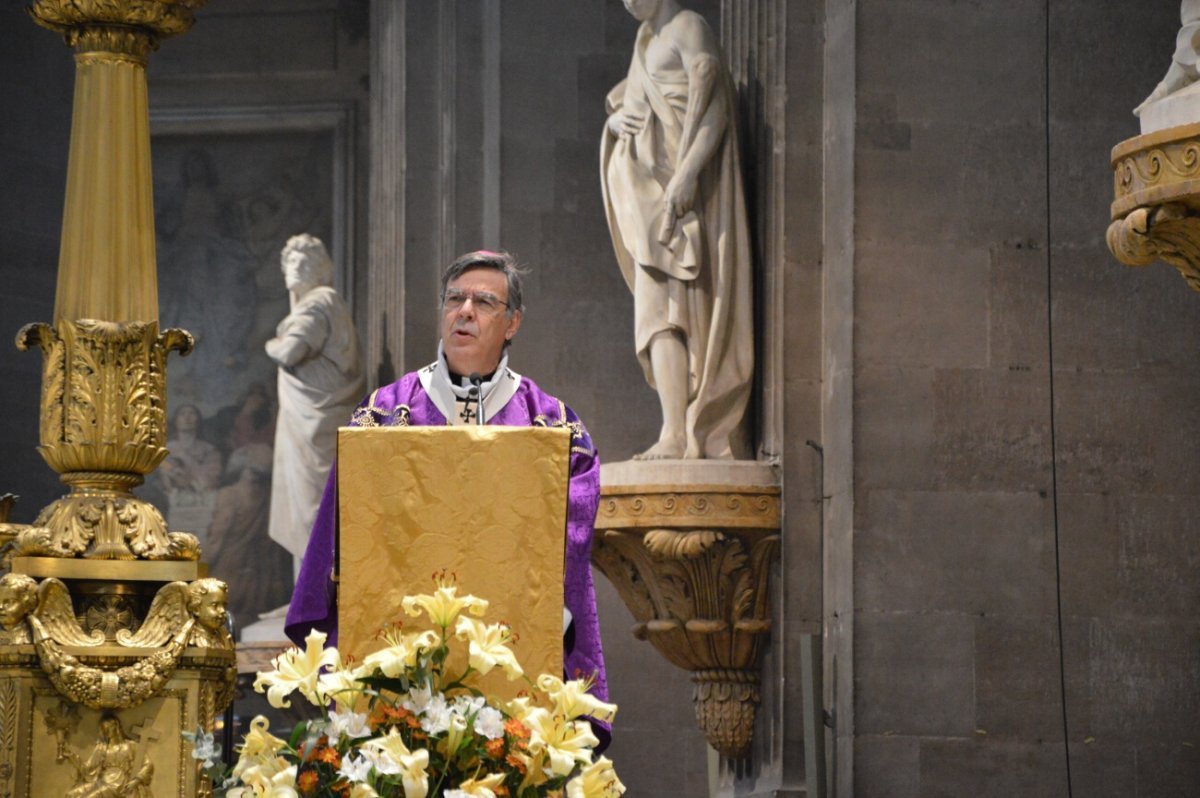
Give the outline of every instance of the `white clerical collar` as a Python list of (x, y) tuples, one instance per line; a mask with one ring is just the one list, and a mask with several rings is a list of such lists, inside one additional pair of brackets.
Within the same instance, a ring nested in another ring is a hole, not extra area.
[[(418, 372), (418, 377), (422, 387), (445, 418), (452, 419), (457, 410), (456, 403), (467, 396), (468, 387), (453, 384), (450, 378), (450, 370), (446, 362), (442, 344), (438, 343), (438, 359)], [(485, 423), (500, 412), (514, 396), (520, 384), (522, 376), (507, 367), (508, 359), (506, 350), (492, 377), (481, 385), (483, 400), (483, 415)]]

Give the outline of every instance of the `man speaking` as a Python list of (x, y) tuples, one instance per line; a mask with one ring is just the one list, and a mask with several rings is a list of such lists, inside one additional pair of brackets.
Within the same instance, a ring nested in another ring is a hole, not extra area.
[[(593, 524), (599, 500), (599, 460), (590, 438), (574, 411), (508, 367), (508, 347), (519, 329), (523, 314), (521, 272), (509, 254), (479, 251), (462, 256), (447, 268), (441, 279), (441, 340), (435, 362), (371, 393), (353, 413), (350, 426), (435, 426), (479, 423), (478, 412), (484, 423), (507, 426), (551, 426), (568, 428), (571, 432), (564, 585), (565, 616), (564, 669), (569, 677), (593, 675), (595, 682), (591, 693), (607, 701), (607, 688), (590, 565)], [(299, 645), (312, 627), (329, 633), (332, 643), (337, 635), (336, 594), (332, 580), (337, 536), (336, 472), (332, 472), (326, 486), (296, 584), (285, 627), (289, 637)]]

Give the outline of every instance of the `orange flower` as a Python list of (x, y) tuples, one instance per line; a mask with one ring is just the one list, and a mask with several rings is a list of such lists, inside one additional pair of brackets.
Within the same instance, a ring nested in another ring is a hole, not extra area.
[(317, 788), (319, 778), (317, 772), (308, 770), (301, 773), (296, 780), (296, 785), (299, 791), (303, 794), (311, 793)]
[(325, 747), (316, 752), (314, 758), (319, 761), (327, 763), (336, 768), (340, 767), (341, 763), (341, 757), (337, 750), (329, 747)]
[(501, 737), (496, 739), (487, 741), (484, 745), (484, 747), (489, 756), (493, 758), (499, 758), (503, 755), (505, 746), (504, 740)]
[(506, 733), (520, 739), (528, 739), (530, 735), (529, 729), (520, 721), (514, 718), (511, 718), (505, 722), (504, 726)]
[(526, 772), (526, 766), (524, 762), (515, 756), (510, 754), (506, 758), (506, 763), (523, 776)]

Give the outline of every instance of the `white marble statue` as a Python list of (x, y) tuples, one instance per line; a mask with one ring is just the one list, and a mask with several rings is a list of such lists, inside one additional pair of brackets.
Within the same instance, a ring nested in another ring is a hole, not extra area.
[(1181, 0), (1181, 28), (1176, 37), (1176, 44), (1171, 64), (1165, 76), (1151, 93), (1133, 112), (1141, 119), (1141, 129), (1143, 134), (1170, 127), (1200, 122), (1200, 86), (1195, 85), (1200, 81), (1200, 0)]
[(734, 114), (735, 93), (714, 34), (702, 17), (672, 0), (624, 0), (628, 11), (641, 22), (627, 77), (606, 97), (609, 114), (602, 141), (601, 178), (610, 232), (618, 262), (634, 297), (636, 351), (647, 379), (659, 396), (664, 418), (659, 440), (638, 459), (731, 458), (741, 447), (742, 422), (750, 391), (754, 357), (752, 317), (752, 270)]
[(337, 427), (346, 423), (366, 389), (358, 337), (347, 305), (332, 287), (333, 264), (324, 244), (314, 236), (303, 234), (290, 237), (281, 253), (281, 265), (291, 302), (291, 313), (278, 324), (275, 337), (265, 344), (266, 352), (278, 365), (278, 403), (269, 529), (269, 536), (298, 558), (302, 557), (335, 452)]

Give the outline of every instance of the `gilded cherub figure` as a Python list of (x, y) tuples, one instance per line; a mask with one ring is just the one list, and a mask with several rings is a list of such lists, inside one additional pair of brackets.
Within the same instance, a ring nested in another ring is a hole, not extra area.
[(24, 575), (10, 573), (0, 577), (0, 644), (27, 644), (32, 642), (31, 632), (26, 619), (39, 605), (38, 584), (34, 578)]
[(195, 620), (189, 640), (189, 645), (213, 648), (233, 648), (233, 641), (227, 627), (227, 612), (228, 588), (226, 583), (216, 578), (202, 578), (189, 583), (187, 591), (187, 609)]

